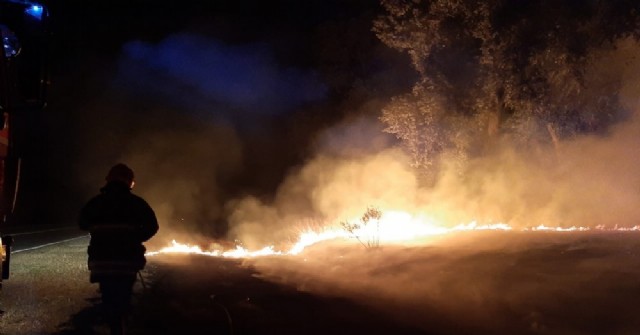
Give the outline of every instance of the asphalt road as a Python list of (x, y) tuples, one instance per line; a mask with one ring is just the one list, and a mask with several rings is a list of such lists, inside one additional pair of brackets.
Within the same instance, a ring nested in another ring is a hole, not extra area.
[(13, 237), (14, 242), (12, 248), (13, 252), (17, 253), (63, 242), (72, 239), (84, 237), (88, 235), (88, 233), (79, 229), (75, 226), (51, 226), (44, 225), (40, 226), (26, 226), (10, 227), (2, 231), (2, 235), (4, 236), (8, 235)]

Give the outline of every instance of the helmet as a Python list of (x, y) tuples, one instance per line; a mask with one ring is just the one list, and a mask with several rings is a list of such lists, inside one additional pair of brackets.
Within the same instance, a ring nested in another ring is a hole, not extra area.
[(120, 163), (113, 166), (109, 171), (105, 179), (108, 182), (119, 181), (127, 184), (128, 185), (132, 185), (134, 178), (134, 174), (132, 170), (125, 164)]

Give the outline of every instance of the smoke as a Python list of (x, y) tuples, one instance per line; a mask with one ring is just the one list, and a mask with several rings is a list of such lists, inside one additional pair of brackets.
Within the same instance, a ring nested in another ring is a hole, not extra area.
[[(403, 154), (397, 149), (388, 148), (389, 139), (377, 132), (365, 127), (372, 124), (370, 120), (359, 119), (352, 123), (346, 124), (329, 130), (320, 136), (319, 144), (323, 153), (316, 156), (311, 160), (291, 173), (280, 186), (272, 203), (266, 203), (254, 197), (249, 197), (232, 201), (228, 205), (232, 213), (229, 219), (231, 227), (230, 236), (241, 241), (247, 245), (253, 247), (297, 237), (301, 229), (313, 228), (360, 216), (363, 209), (370, 206), (405, 207), (407, 203), (413, 203), (417, 182)], [(385, 149), (378, 152), (371, 152), (371, 148), (365, 148), (364, 143)], [(348, 143), (357, 143), (353, 148)]]
[(155, 122), (144, 117), (139, 109), (116, 104), (117, 112), (113, 113), (91, 128), (96, 136), (86, 137), (86, 144), (90, 151), (86, 152), (80, 166), (84, 172), (81, 176), (93, 178), (85, 181), (95, 192), (104, 182), (104, 177), (109, 167), (116, 162), (124, 162), (134, 170), (136, 177), (136, 184), (133, 191), (147, 200), (155, 211), (161, 225), (161, 235), (173, 235), (172, 230), (185, 231), (200, 231), (206, 234), (219, 235), (223, 233), (225, 227), (220, 227), (215, 224), (223, 216), (221, 205), (225, 196), (225, 181), (233, 177), (242, 166), (242, 144), (234, 128), (224, 123), (208, 122), (199, 122), (190, 115), (178, 109), (163, 109), (158, 106), (148, 106), (160, 119)]
[[(310, 247), (299, 257), (246, 259), (245, 265), (255, 268), (263, 278), (318, 295), (347, 298), (370, 307), (405, 324), (431, 334), (574, 334), (633, 333), (639, 326), (634, 296), (638, 291), (637, 233), (468, 232), (425, 240), (418, 246), (383, 244), (380, 249), (364, 249), (361, 245), (342, 241), (326, 242)], [(451, 226), (458, 220), (489, 218), (510, 223), (516, 228), (541, 224), (567, 226), (576, 225), (593, 227), (599, 224), (629, 226), (637, 225), (640, 191), (638, 139), (640, 121), (635, 117), (615, 127), (605, 136), (584, 137), (562, 143), (558, 157), (548, 161), (524, 152), (508, 150), (472, 163), (467, 175), (447, 171), (435, 187), (426, 189), (420, 186), (401, 153), (388, 149), (354, 158), (319, 156), (301, 169), (284, 184), (275, 205), (254, 207), (256, 217), (267, 210), (274, 216), (269, 228), (279, 230), (287, 219), (280, 213), (305, 212), (299, 208), (285, 208), (285, 202), (321, 214), (328, 221), (338, 219), (336, 213), (360, 215), (367, 205), (427, 212), (441, 219), (440, 223)], [(252, 227), (240, 223), (235, 233), (251, 233)], [(274, 237), (273, 232), (263, 226), (261, 233)]]
[[(368, 206), (377, 206), (383, 210), (404, 210), (411, 213), (426, 213), (440, 224), (447, 227), (472, 221), (508, 223), (517, 229), (541, 225), (569, 227), (636, 226), (640, 215), (640, 104), (640, 61), (637, 56), (640, 46), (633, 40), (622, 40), (614, 51), (604, 52), (587, 72), (597, 80), (617, 80), (621, 82), (618, 97), (625, 109), (619, 122), (602, 134), (584, 135), (560, 142), (559, 146), (521, 148), (505, 143), (493, 155), (472, 159), (464, 170), (444, 169), (434, 186), (422, 187), (407, 157), (379, 132), (380, 126), (371, 120), (350, 121), (328, 130), (321, 137), (318, 154), (306, 164), (293, 171), (280, 187), (274, 201), (269, 203), (253, 198), (240, 199), (232, 203), (231, 232), (235, 238), (257, 244), (283, 237), (295, 229), (305, 229), (310, 218), (319, 225), (336, 227), (338, 220), (360, 216)], [(372, 250), (339, 241), (321, 243), (307, 249), (302, 256), (283, 259), (256, 258), (245, 261), (267, 279), (296, 286), (300, 290), (332, 296), (348, 297), (360, 303), (372, 306), (430, 333), (559, 334), (632, 333), (638, 328), (635, 303), (630, 296), (637, 292), (638, 247), (636, 233), (581, 233), (551, 234), (531, 232), (472, 232), (431, 239), (421, 246), (406, 247), (390, 244)]]
[(231, 236), (242, 241), (269, 243), (304, 228), (305, 222), (310, 221), (334, 227), (340, 221), (360, 217), (370, 205), (383, 210), (400, 210), (429, 216), (445, 227), (476, 221), (480, 223), (507, 223), (516, 228), (534, 227), (540, 225), (566, 227), (594, 227), (599, 225), (632, 227), (638, 224), (640, 196), (640, 136), (640, 122), (636, 114), (638, 109), (640, 62), (634, 55), (638, 52), (638, 44), (632, 40), (621, 40), (614, 51), (601, 52), (588, 73), (594, 80), (622, 82), (618, 97), (626, 110), (618, 114), (627, 116), (624, 121), (612, 126), (606, 134), (586, 135), (563, 141), (557, 146), (515, 147), (505, 140), (494, 154), (472, 159), (462, 171), (455, 168), (445, 168), (434, 187), (422, 186), (408, 159), (381, 130), (381, 125), (375, 120), (363, 118), (350, 120), (325, 131), (318, 139), (318, 154), (302, 167), (296, 168), (281, 185), (273, 202), (266, 203), (254, 198), (236, 200), (231, 203)]
[[(249, 171), (246, 166), (266, 165), (255, 155), (248, 155), (250, 142), (276, 143), (281, 136), (273, 121), (279, 117), (284, 118), (302, 105), (324, 99), (325, 89), (313, 72), (279, 65), (266, 45), (258, 44), (230, 46), (201, 35), (182, 33), (169, 36), (157, 42), (132, 41), (125, 44), (107, 83), (92, 91), (99, 93), (81, 107), (78, 117), (77, 137), (83, 139), (76, 144), (80, 154), (74, 165), (80, 189), (89, 196), (102, 186), (106, 172), (111, 165), (121, 161), (131, 166), (137, 175), (134, 192), (146, 199), (155, 210), (161, 225), (159, 236), (154, 241), (161, 244), (181, 234), (198, 234), (221, 237), (226, 231), (224, 201), (243, 191), (247, 177), (259, 179), (272, 173), (269, 168)], [(276, 161), (278, 155), (267, 155)]]
[(586, 135), (561, 142), (558, 148), (514, 148), (507, 143), (503, 144), (503, 150), (492, 156), (475, 159), (461, 177), (454, 171), (448, 171), (440, 178), (437, 187), (426, 194), (426, 200), (434, 211), (445, 208), (447, 214), (459, 216), (460, 221), (478, 220), (510, 223), (517, 227), (535, 226), (541, 224), (566, 227), (577, 226), (593, 227), (599, 225), (616, 226), (636, 226), (640, 212), (634, 204), (640, 202), (640, 177), (636, 172), (640, 164), (640, 137), (640, 122), (638, 118), (638, 78), (640, 62), (635, 55), (640, 47), (633, 40), (621, 40), (614, 51), (602, 52), (587, 73), (595, 80), (606, 82), (621, 82), (618, 98), (625, 110), (615, 114), (626, 116), (623, 120), (610, 128), (606, 134)]
[[(590, 73), (603, 81), (623, 79), (619, 97), (630, 112), (627, 119), (605, 133), (563, 141), (557, 151), (550, 146), (527, 150), (513, 148), (507, 143), (495, 155), (472, 160), (466, 170), (445, 169), (434, 187), (423, 187), (409, 161), (375, 118), (349, 119), (317, 136), (317, 153), (286, 176), (272, 200), (253, 195), (224, 202), (237, 194), (229, 191), (248, 168), (244, 144), (245, 126), (263, 127), (269, 117), (283, 115), (295, 108), (324, 99), (325, 89), (313, 72), (279, 66), (268, 48), (261, 44), (229, 46), (203, 36), (177, 33), (157, 42), (133, 41), (125, 45), (114, 72), (116, 78), (86, 106), (78, 122), (82, 127), (82, 147), (76, 168), (86, 194), (95, 193), (110, 165), (122, 160), (136, 171), (137, 187), (133, 190), (149, 201), (159, 217), (162, 235), (154, 242), (163, 245), (168, 238), (198, 242), (194, 232), (216, 234), (226, 230), (229, 221), (229, 237), (251, 247), (290, 242), (302, 229), (334, 226), (341, 221), (360, 217), (367, 207), (429, 214), (445, 227), (470, 222), (505, 222), (521, 228), (543, 224), (554, 226), (636, 225), (640, 203), (639, 148), (640, 121), (636, 112), (640, 94), (638, 45), (626, 40), (612, 53), (604, 53)], [(612, 247), (620, 239), (594, 244), (592, 237), (556, 241), (548, 235), (525, 236), (513, 233), (482, 239), (473, 234), (419, 247), (383, 246), (383, 250), (365, 251), (353, 246), (318, 245), (305, 253), (306, 258), (248, 260), (267, 278), (294, 284), (302, 290), (350, 297), (416, 322), (422, 327), (458, 333), (490, 333), (481, 326), (514, 322), (523, 327), (507, 333), (541, 332), (551, 324), (581, 324), (585, 327), (617, 323), (613, 314), (588, 319), (590, 304), (601, 303), (627, 321), (638, 314), (623, 308), (629, 298), (613, 284), (626, 289), (638, 277), (637, 246), (620, 255)], [(572, 323), (559, 317), (567, 305), (574, 307)], [(461, 316), (475, 324), (472, 332), (456, 322)], [(591, 295), (581, 300), (573, 298), (576, 290), (589, 290)], [(265, 162), (252, 163), (251, 173), (259, 174)], [(549, 316), (542, 313), (548, 305), (554, 307)]]
[(546, 148), (547, 152), (519, 151), (509, 147), (490, 157), (484, 157), (471, 161), (463, 173), (456, 169), (445, 170), (434, 187), (428, 188), (421, 186), (408, 158), (400, 150), (381, 144), (368, 152), (362, 146), (342, 147), (348, 143), (390, 143), (369, 135), (357, 138), (364, 133), (356, 131), (363, 123), (340, 127), (325, 133), (327, 137), (323, 151), (288, 177), (280, 187), (273, 203), (264, 203), (255, 198), (237, 200), (230, 205), (234, 211), (230, 218), (232, 236), (240, 240), (264, 244), (298, 232), (309, 219), (332, 227), (341, 221), (360, 217), (368, 206), (372, 206), (391, 211), (400, 210), (415, 214), (426, 214), (445, 227), (476, 221), (482, 223), (507, 223), (516, 228), (528, 228), (540, 225), (566, 227), (594, 227), (599, 225), (632, 227), (638, 224), (640, 195), (640, 176), (636, 173), (640, 167), (640, 122), (634, 117), (627, 122), (614, 127), (608, 135), (591, 137), (586, 136), (563, 142), (556, 152), (553, 147)]
[[(123, 49), (125, 56), (137, 65), (127, 69), (142, 72), (162, 73), (170, 85), (163, 82), (158, 83), (157, 76), (130, 76), (134, 83), (146, 91), (157, 91), (171, 96), (182, 104), (216, 102), (224, 104), (251, 114), (270, 114), (286, 112), (305, 103), (318, 101), (325, 97), (326, 88), (312, 72), (277, 65), (269, 47), (260, 43), (236, 46), (229, 46), (204, 36), (184, 33), (169, 36), (156, 44), (140, 41), (134, 41), (126, 44)], [(174, 95), (176, 86), (183, 89), (180, 95)]]

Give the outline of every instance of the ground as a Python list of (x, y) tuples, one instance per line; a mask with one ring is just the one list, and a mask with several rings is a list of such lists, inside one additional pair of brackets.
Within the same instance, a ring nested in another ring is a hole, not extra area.
[[(640, 330), (638, 297), (640, 293), (640, 242), (638, 233), (503, 233), (461, 234), (453, 238), (444, 238), (410, 246), (386, 246), (369, 251), (352, 243), (327, 243), (312, 247), (301, 255), (240, 260), (233, 260), (191, 255), (160, 255), (149, 257), (149, 263), (136, 287), (134, 307), (129, 324), (130, 334), (353, 334), (357, 333), (384, 334), (637, 334)], [(0, 319), (0, 334), (106, 334), (106, 329), (101, 320), (97, 286), (88, 283), (85, 254), (87, 239), (83, 238), (14, 255), (12, 278), (5, 283), (0, 300), (0, 307), (7, 312)]]
[[(359, 306), (347, 299), (323, 297), (300, 291), (291, 286), (273, 283), (257, 277), (255, 269), (239, 260), (186, 255), (150, 257), (150, 260), (135, 288), (134, 307), (129, 324), (129, 334), (327, 334), (348, 334), (369, 329), (386, 333), (413, 334), (421, 333), (388, 320), (370, 309)], [(0, 334), (12, 335), (29, 334), (108, 334), (101, 316), (99, 293), (96, 285), (89, 284), (86, 266), (86, 248), (88, 237), (56, 245), (15, 254), (12, 260), (12, 272), (10, 280), (6, 281), (0, 304), (6, 312), (0, 319)]]

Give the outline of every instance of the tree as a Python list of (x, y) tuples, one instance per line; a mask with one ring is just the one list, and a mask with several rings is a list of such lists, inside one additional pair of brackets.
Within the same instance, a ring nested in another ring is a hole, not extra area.
[(461, 162), (471, 155), (484, 153), (492, 149), (499, 139), (506, 138), (518, 144), (551, 143), (557, 146), (562, 139), (581, 133), (603, 131), (616, 120), (618, 82), (604, 82), (587, 74), (597, 51), (613, 49), (617, 40), (631, 36), (638, 39), (640, 29), (638, 16), (640, 4), (632, 0), (562, 0), (556, 1), (532, 0), (380, 0), (385, 12), (374, 21), (373, 30), (382, 42), (393, 48), (407, 53), (420, 78), (409, 93), (394, 98), (383, 110), (381, 118), (388, 132), (396, 135), (408, 149), (416, 166), (432, 174), (437, 171), (444, 154), (451, 155)]

